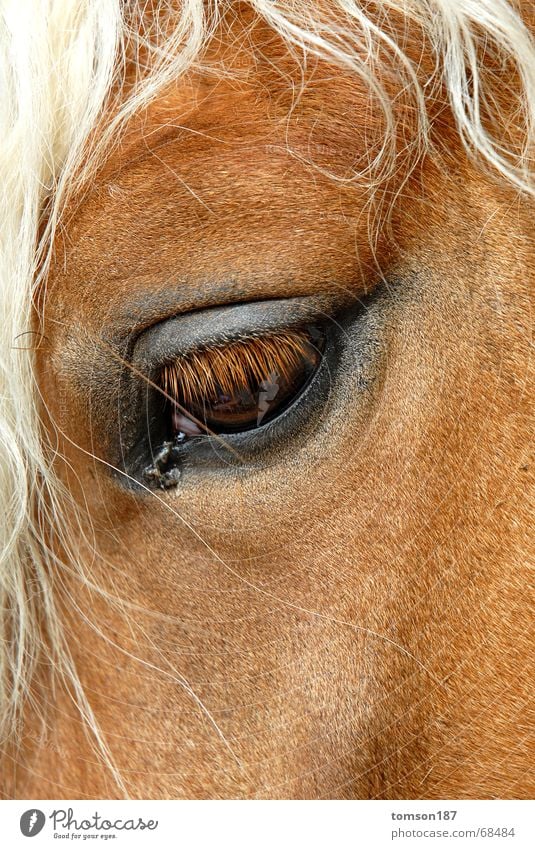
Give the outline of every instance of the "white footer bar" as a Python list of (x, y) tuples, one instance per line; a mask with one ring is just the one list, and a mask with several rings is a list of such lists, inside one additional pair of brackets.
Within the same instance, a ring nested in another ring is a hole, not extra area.
[(457, 848), (476, 849), (533, 849), (535, 845), (535, 804), (527, 801), (228, 801), (22, 801), (0, 801), (0, 845), (7, 848), (78, 845), (109, 846), (125, 849), (132, 847), (173, 847), (189, 849), (325, 849), (381, 849), (385, 847)]

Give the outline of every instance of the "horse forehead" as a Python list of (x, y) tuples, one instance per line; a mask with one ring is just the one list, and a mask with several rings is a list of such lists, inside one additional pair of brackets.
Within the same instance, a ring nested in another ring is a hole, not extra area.
[(369, 162), (374, 127), (381, 144), (380, 116), (370, 109), (369, 92), (364, 82), (322, 60), (310, 58), (305, 73), (282, 40), (266, 25), (257, 22), (244, 40), (242, 30), (249, 20), (239, 15), (209, 48), (203, 70), (191, 69), (161, 92), (143, 111), (134, 116), (89, 187), (85, 187), (81, 204), (75, 197), (58, 243), (60, 262), (71, 264), (67, 275), (62, 274), (62, 289), (97, 278), (103, 287), (106, 277), (132, 281), (134, 268), (145, 280), (156, 249), (163, 264), (180, 265), (199, 277), (210, 276), (215, 265), (219, 274), (255, 276), (259, 266), (269, 267), (270, 274), (309, 275), (319, 265), (321, 279), (330, 276), (334, 248), (328, 248), (329, 241), (337, 243), (338, 262), (348, 266), (347, 254), (354, 258), (354, 222), (360, 215), (366, 199), (359, 200), (347, 179)]
[(254, 177), (273, 168), (274, 158), (284, 153), (299, 156), (317, 165), (346, 168), (346, 173), (360, 155), (364, 156), (374, 129), (381, 131), (379, 118), (369, 110), (368, 94), (364, 85), (340, 71), (336, 72), (319, 61), (301, 83), (300, 91), (288, 84), (288, 77), (296, 72), (295, 63), (271, 73), (250, 69), (231, 70), (220, 78), (214, 73), (190, 72), (171, 84), (139, 114), (132, 121), (120, 144), (115, 148), (101, 172), (100, 184), (119, 181), (137, 168), (155, 173), (173, 163), (207, 175), (209, 159), (212, 168), (235, 166), (243, 175), (249, 167)]
[[(342, 101), (348, 97), (342, 77), (339, 86), (328, 85), (332, 96), (327, 100), (315, 85), (289, 117), (289, 104), (274, 106), (268, 93), (251, 80), (222, 80), (190, 75), (165, 92), (134, 120), (68, 221), (58, 242), (58, 260), (53, 277), (61, 280), (61, 298), (85, 310), (84, 321), (98, 320), (103, 303), (114, 304), (126, 294), (159, 288), (175, 277), (186, 288), (190, 283), (197, 291), (215, 278), (248, 287), (247, 295), (287, 294), (290, 279), (296, 293), (334, 279), (341, 282), (354, 275), (356, 226), (366, 199), (357, 191), (331, 178), (333, 170), (348, 174), (358, 155), (355, 129), (349, 141), (341, 129), (340, 109), (334, 106), (339, 92)], [(329, 103), (314, 112), (313, 102)]]

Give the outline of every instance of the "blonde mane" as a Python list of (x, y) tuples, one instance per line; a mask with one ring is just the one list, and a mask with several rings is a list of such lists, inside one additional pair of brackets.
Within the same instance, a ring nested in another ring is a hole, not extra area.
[[(414, 161), (431, 147), (431, 100), (443, 93), (467, 153), (521, 192), (534, 194), (532, 157), (535, 125), (535, 44), (515, 5), (504, 0), (379, 0), (372, 6), (352, 0), (251, 0), (239, 3), (228, 0), (185, 0), (158, 4), (158, 13), (146, 14), (144, 4), (105, 0), (2, 0), (0, 21), (1, 131), (0, 175), (2, 188), (1, 230), (0, 441), (0, 734), (3, 742), (16, 738), (37, 665), (45, 655), (54, 673), (67, 681), (85, 720), (99, 736), (69, 653), (54, 598), (54, 584), (63, 569), (77, 569), (77, 556), (70, 546), (65, 515), (72, 524), (74, 508), (54, 473), (54, 448), (43, 441), (33, 355), (42, 333), (36, 313), (36, 293), (42, 291), (54, 237), (68, 193), (96, 168), (130, 117), (188, 69), (204, 62), (205, 52), (223, 16), (248, 8), (281, 36), (303, 68), (309, 57), (320, 57), (365, 82), (381, 108), (385, 131), (382, 147), (365, 174), (356, 174), (354, 179), (379, 180), (395, 170), (398, 127), (394, 106), (382, 79), (396, 73), (397, 85), (417, 116), (410, 148)], [(409, 38), (411, 31), (424, 40), (431, 58), (427, 72)], [(507, 96), (512, 117), (502, 119), (499, 104)]]

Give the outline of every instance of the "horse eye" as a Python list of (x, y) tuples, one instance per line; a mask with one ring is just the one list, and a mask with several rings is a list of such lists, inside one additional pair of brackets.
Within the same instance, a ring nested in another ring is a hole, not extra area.
[(168, 364), (163, 368), (159, 382), (167, 398), (173, 439), (178, 442), (208, 434), (228, 434), (252, 430), (265, 424), (277, 417), (295, 401), (316, 371), (321, 360), (323, 345), (323, 334), (315, 325), (307, 327), (230, 343), (226, 345), (197, 351)]

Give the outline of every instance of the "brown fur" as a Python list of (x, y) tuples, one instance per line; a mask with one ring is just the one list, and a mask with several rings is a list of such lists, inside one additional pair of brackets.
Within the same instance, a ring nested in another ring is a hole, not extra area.
[[(374, 205), (365, 187), (333, 181), (308, 160), (341, 174), (366, 157), (365, 94), (352, 83), (319, 64), (290, 118), (284, 80), (257, 57), (273, 51), (278, 69), (287, 61), (273, 36), (236, 78), (188, 77), (137, 119), (86, 195), (73, 205), (57, 243), (46, 303), (46, 343), (39, 351), (39, 382), (49, 413), (62, 432), (58, 470), (88, 516), (85, 528), (75, 530), (88, 578), (110, 594), (103, 598), (67, 571), (57, 576), (57, 590), (82, 682), (132, 797), (405, 798), (530, 797), (533, 787), (529, 672), (532, 646), (528, 564), (533, 547), (529, 496), (533, 486), (530, 346), (535, 268), (532, 204), (482, 174), (466, 157), (443, 115), (441, 160), (426, 159), (397, 199), (387, 229), (379, 230), (372, 210), (385, 209), (398, 188), (390, 182)], [(325, 416), (294, 445), (249, 474), (190, 478), (175, 492), (142, 497), (112, 477), (105, 461), (111, 422), (99, 414), (100, 387), (116, 375), (99, 342), (125, 326), (134, 332), (180, 312), (239, 301), (317, 294), (337, 305), (378, 288), (386, 292), (376, 320), (380, 345), (362, 388), (345, 372)], [(24, 745), (8, 768), (7, 795), (45, 798), (112, 797), (120, 793), (95, 751), (67, 692), (48, 691), (45, 676), (36, 697), (47, 706), (47, 728), (28, 722)]]

